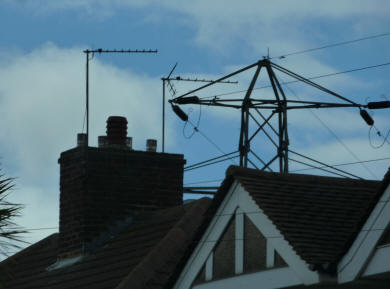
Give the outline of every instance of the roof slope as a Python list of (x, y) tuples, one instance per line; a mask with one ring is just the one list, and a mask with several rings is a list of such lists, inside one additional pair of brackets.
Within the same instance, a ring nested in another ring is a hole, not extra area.
[(257, 204), (278, 228), (297, 253), (308, 263), (314, 265), (322, 264), (326, 267), (337, 262), (349, 247), (382, 193), (381, 182), (295, 174), (283, 174), (264, 172), (256, 170), (231, 167), (228, 173), (240, 182), (249, 193)]
[(50, 271), (46, 270), (48, 266), (56, 262), (57, 252), (57, 238), (58, 234), (54, 234), (0, 263), (5, 270), (2, 278), (5, 288), (31, 289), (35, 288), (70, 289), (80, 288), (109, 289), (117, 288), (120, 283), (120, 288), (162, 288), (188, 245), (202, 220), (203, 213), (208, 207), (210, 200), (203, 197), (203, 199), (181, 206), (145, 214), (135, 217), (129, 228), (110, 240), (105, 246), (86, 256), (79, 262), (67, 267)]

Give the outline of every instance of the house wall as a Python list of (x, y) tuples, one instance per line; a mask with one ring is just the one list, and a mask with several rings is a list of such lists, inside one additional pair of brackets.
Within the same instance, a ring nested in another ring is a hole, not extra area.
[(214, 260), (212, 276), (213, 279), (219, 279), (227, 277), (234, 276), (235, 274), (235, 225), (234, 218), (232, 218), (223, 235), (219, 241), (214, 251)]

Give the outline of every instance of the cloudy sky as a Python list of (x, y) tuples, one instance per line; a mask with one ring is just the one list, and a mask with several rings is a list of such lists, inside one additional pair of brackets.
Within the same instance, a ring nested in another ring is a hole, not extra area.
[[(167, 75), (177, 61), (178, 65), (173, 76), (214, 79), (253, 63), (269, 54), (274, 62), (306, 77), (312, 77), (378, 65), (382, 66), (320, 78), (316, 82), (358, 103), (390, 100), (389, 80), (390, 72), (390, 34), (360, 41), (280, 58), (278, 56), (337, 43), (390, 33), (390, 2), (386, 0), (345, 1), (265, 1), (245, 0), (241, 1), (119, 0), (0, 0), (0, 111), (2, 127), (0, 131), (0, 157), (2, 172), (8, 176), (16, 178), (16, 187), (9, 200), (26, 205), (22, 217), (15, 221), (31, 231), (24, 239), (32, 243), (56, 231), (58, 226), (59, 168), (57, 161), (60, 153), (76, 145), (76, 135), (84, 130), (85, 98), (85, 56), (82, 50), (99, 48), (116, 49), (158, 49), (158, 54), (97, 55), (90, 61), (90, 133), (90, 144), (96, 145), (97, 136), (105, 133), (105, 121), (110, 114), (127, 116), (129, 123), (129, 135), (133, 137), (135, 149), (144, 150), (146, 138), (156, 138), (161, 145), (162, 77)], [(390, 145), (360, 118), (359, 109), (296, 110), (289, 113), (289, 133), (291, 149), (332, 165), (380, 159), (384, 160), (338, 167), (364, 178), (381, 179), (390, 164)], [(220, 154), (237, 150), (240, 122), (240, 111), (209, 107), (183, 106), (193, 123), (198, 124), (200, 132), (194, 132), (192, 127), (183, 123), (168, 108), (167, 112), (166, 147), (167, 152), (183, 153), (189, 165)], [(185, 177), (185, 184), (218, 185), (227, 166), (238, 162), (233, 160), (202, 170), (189, 171)], [(250, 70), (231, 79), (239, 84), (220, 84), (200, 92), (199, 96), (208, 97), (247, 89), (254, 71)], [(287, 98), (323, 101), (339, 101), (333, 97), (298, 83), (284, 85)], [(377, 129), (385, 136), (390, 130), (390, 109), (371, 111)], [(271, 158), (276, 150), (261, 133), (251, 147), (265, 159)], [(175, 82), (177, 96), (197, 87), (200, 83)], [(265, 98), (272, 97), (272, 90), (256, 89), (253, 96)], [(256, 87), (267, 85), (266, 74), (262, 73)], [(302, 170), (304, 166), (291, 162), (290, 171)], [(286, 75), (276, 74), (282, 83), (291, 80)], [(242, 98), (243, 92), (219, 97)], [(314, 174), (324, 174), (317, 170), (299, 171)]]

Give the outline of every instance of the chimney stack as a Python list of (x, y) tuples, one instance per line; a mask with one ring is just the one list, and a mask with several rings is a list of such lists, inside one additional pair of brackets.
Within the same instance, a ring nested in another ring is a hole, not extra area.
[(162, 153), (155, 152), (157, 141), (148, 142), (149, 150), (154, 152), (139, 151), (131, 150), (131, 138), (127, 138), (127, 120), (123, 117), (114, 116), (107, 119), (107, 134), (105, 138), (99, 137), (99, 148), (82, 145), (62, 153), (59, 160), (60, 168), (60, 211), (59, 258), (66, 258), (86, 253), (86, 249), (91, 241), (115, 222), (124, 220), (133, 214), (142, 211), (161, 209), (182, 204), (183, 168), (185, 162), (183, 155)]

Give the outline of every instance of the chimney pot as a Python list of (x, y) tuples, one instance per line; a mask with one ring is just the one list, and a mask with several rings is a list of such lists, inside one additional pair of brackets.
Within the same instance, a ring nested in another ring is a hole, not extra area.
[(107, 145), (107, 136), (98, 136), (98, 147), (101, 148), (106, 147)]
[(125, 117), (117, 116), (110, 116), (107, 120), (107, 144), (110, 145), (119, 145), (126, 146), (127, 128), (127, 123), (128, 123)]
[(126, 140), (126, 145), (131, 151), (132, 149), (132, 137), (127, 137)]
[(83, 133), (79, 133), (78, 135), (77, 133), (77, 145), (78, 147), (82, 147), (87, 145), (87, 134)]
[(149, 152), (156, 152), (157, 148), (157, 140), (153, 139), (147, 139), (146, 144), (146, 151)]

